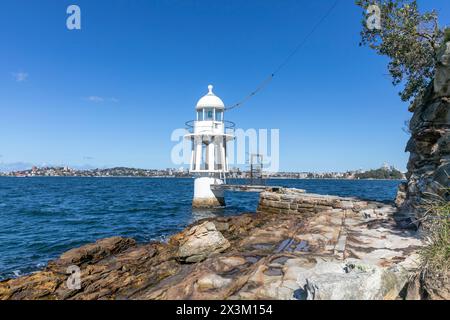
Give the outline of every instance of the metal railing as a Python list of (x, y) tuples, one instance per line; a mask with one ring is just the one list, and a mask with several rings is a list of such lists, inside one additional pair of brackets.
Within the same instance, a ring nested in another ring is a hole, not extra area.
[[(212, 129), (215, 129), (215, 125), (218, 123), (223, 123), (224, 128), (226, 133), (227, 130), (231, 130), (234, 131), (235, 127), (235, 123), (230, 121), (225, 120), (223, 121), (215, 121), (212, 120), (207, 122), (211, 122), (211, 124), (210, 128)], [(190, 120), (185, 123), (185, 128), (191, 133), (195, 132), (194, 131), (195, 123), (198, 122), (206, 122), (204, 121)], [(208, 128), (208, 126), (202, 126), (203, 129)]]
[(251, 154), (250, 157), (250, 165), (248, 185), (265, 185), (265, 181), (263, 173), (263, 156), (260, 154)]

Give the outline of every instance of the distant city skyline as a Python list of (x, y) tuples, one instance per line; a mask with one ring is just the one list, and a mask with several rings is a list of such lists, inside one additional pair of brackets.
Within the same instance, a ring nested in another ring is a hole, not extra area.
[[(335, 0), (311, 1), (176, 1), (54, 1), (46, 0), (35, 2), (17, 0), (4, 3), (0, 12), (0, 36), (3, 41), (0, 59), (0, 169), (36, 165), (58, 165), (76, 168), (107, 168), (119, 166), (152, 169), (179, 167), (171, 163), (171, 132), (195, 117), (195, 105), (211, 82), (217, 95), (230, 105), (242, 99), (273, 71), (328, 9)], [(409, 154), (404, 151), (409, 136), (402, 130), (410, 115), (407, 104), (401, 101), (387, 74), (386, 59), (363, 47), (359, 47), (362, 12), (352, 1), (342, 1), (300, 51), (266, 88), (240, 108), (226, 113), (225, 118), (235, 122), (238, 128), (280, 129), (280, 172), (341, 172), (349, 170), (379, 168), (385, 161), (404, 172)], [(66, 7), (74, 3), (80, 6), (82, 14), (82, 30), (67, 30), (66, 25)], [(437, 9), (441, 22), (450, 21), (449, 1), (418, 1), (422, 10)]]
[[(67, 168), (73, 170), (97, 170), (111, 169), (121, 167), (119, 166), (113, 166), (109, 167), (107, 166), (98, 167), (87, 165), (76, 166), (64, 165), (60, 164), (58, 165), (46, 164), (48, 163), (40, 164), (34, 164), (22, 162), (7, 164), (0, 162), (0, 173), (7, 173), (30, 170), (34, 168), (40, 169), (43, 168)], [(279, 173), (313, 173), (337, 173), (354, 172), (367, 170), (380, 169), (388, 169), (392, 168), (399, 169), (394, 166), (386, 162), (377, 167), (370, 168), (366, 169), (360, 168), (356, 168), (340, 171), (301, 171), (303, 170), (295, 171), (288, 171), (280, 170)], [(146, 167), (129, 167), (125, 166), (125, 168), (133, 169), (152, 170), (168, 170), (189, 171), (189, 168), (185, 166), (173, 167), (158, 168)], [(247, 171), (249, 170), (249, 166), (231, 166), (230, 169), (231, 172), (238, 170)], [(267, 171), (266, 174), (270, 174)]]
[[(87, 178), (100, 177), (124, 177), (147, 178), (193, 178), (188, 168), (182, 168), (150, 169), (119, 167), (111, 168), (79, 169), (67, 167), (41, 167), (33, 166), (27, 169), (4, 172), (0, 171), (0, 177), (83, 177)], [(238, 168), (230, 168), (226, 178), (230, 179), (253, 179), (255, 173), (258, 177), (257, 179), (338, 179), (357, 180), (361, 179), (404, 180), (406, 175), (385, 163), (381, 168), (366, 171), (360, 170), (351, 170), (344, 172), (265, 172), (256, 173), (249, 168), (242, 169)]]

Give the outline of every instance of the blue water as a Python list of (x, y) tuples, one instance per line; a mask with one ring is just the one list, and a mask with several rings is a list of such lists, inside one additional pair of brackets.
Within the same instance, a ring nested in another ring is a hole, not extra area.
[[(193, 211), (191, 207), (191, 200), (193, 192), (193, 179), (105, 178), (15, 178), (1, 177), (0, 182), (0, 279), (22, 275), (43, 267), (51, 259), (70, 249), (105, 237), (118, 236), (132, 237), (141, 242), (152, 240), (162, 240), (198, 219), (221, 215), (233, 215), (245, 212), (255, 212), (259, 195), (248, 193), (226, 193), (227, 207), (222, 209)], [(267, 184), (301, 188), (313, 193), (352, 196), (381, 201), (390, 201), (394, 199), (399, 181), (304, 180), (270, 180)]]

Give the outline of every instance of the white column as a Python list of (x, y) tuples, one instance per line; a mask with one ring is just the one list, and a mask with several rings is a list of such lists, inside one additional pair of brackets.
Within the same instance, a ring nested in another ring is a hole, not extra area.
[(228, 161), (227, 145), (227, 141), (225, 136), (223, 142), (224, 158), (224, 162), (225, 160), (224, 165), (225, 171), (229, 172)]
[(196, 151), (195, 160), (195, 170), (197, 171), (201, 169), (202, 155), (202, 141), (197, 138), (196, 139), (195, 143), (196, 145)]
[(223, 171), (227, 171), (226, 164), (226, 158), (225, 149), (223, 141), (222, 141), (220, 145), (221, 160), (222, 164), (222, 169)]
[(214, 161), (215, 157), (214, 152), (214, 143), (215, 142), (211, 141), (208, 146), (207, 152), (208, 156), (208, 162), (207, 160), (208, 165), (208, 169), (209, 171), (213, 171), (214, 169)]
[(209, 170), (209, 144), (206, 144), (205, 147), (204, 155), (205, 157), (204, 161), (205, 165), (205, 170)]
[(221, 170), (222, 166), (222, 159), (221, 146), (220, 139), (215, 139), (214, 143), (215, 161), (215, 168), (217, 168), (217, 170)]
[(195, 179), (194, 184), (194, 190), (193, 207), (200, 208), (211, 208), (225, 205), (223, 191), (211, 191), (211, 184), (223, 184), (222, 180), (212, 177), (201, 176)]
[(192, 142), (191, 152), (190, 163), (190, 170), (191, 172), (194, 168), (195, 152), (195, 144), (193, 139)]

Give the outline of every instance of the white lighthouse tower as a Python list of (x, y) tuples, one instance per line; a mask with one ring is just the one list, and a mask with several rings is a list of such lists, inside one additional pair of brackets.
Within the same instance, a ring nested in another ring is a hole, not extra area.
[(234, 128), (234, 124), (224, 120), (224, 115), (225, 107), (223, 101), (213, 93), (213, 86), (209, 84), (208, 88), (209, 92), (199, 100), (196, 106), (196, 119), (187, 123), (191, 131), (186, 137), (192, 141), (190, 172), (195, 175), (194, 194), (192, 206), (195, 208), (209, 208), (225, 205), (223, 190), (212, 189), (210, 185), (219, 185), (224, 183), (226, 178), (225, 175), (229, 171), (226, 150), (226, 142), (234, 138), (232, 134), (227, 133), (225, 129)]

